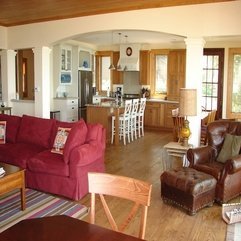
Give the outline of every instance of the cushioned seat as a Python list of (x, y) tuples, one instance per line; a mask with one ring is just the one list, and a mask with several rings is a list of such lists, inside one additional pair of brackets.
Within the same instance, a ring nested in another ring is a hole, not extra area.
[(173, 203), (187, 210), (190, 215), (194, 215), (198, 210), (206, 206), (212, 206), (215, 198), (216, 179), (210, 175), (203, 173), (191, 168), (182, 167), (182, 168), (173, 169), (165, 171), (160, 177), (161, 181), (161, 194), (163, 201)]

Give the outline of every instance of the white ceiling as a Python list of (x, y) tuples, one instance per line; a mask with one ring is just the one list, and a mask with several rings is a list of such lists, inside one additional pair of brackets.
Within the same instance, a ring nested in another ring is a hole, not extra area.
[(183, 42), (184, 38), (183, 36), (174, 35), (165, 33), (149, 31), (131, 30), (115, 30), (111, 31), (105, 31), (82, 34), (78, 36), (73, 39), (74, 40), (94, 45), (98, 47), (103, 46), (108, 46), (117, 44), (130, 43), (152, 44), (169, 43), (179, 42)]

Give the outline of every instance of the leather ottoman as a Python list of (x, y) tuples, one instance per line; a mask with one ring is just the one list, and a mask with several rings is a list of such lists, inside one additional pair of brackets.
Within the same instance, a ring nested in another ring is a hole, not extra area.
[(181, 167), (183, 168), (171, 169), (166, 171), (162, 174), (160, 178), (161, 182), (161, 196), (164, 202), (168, 203), (172, 203), (177, 205), (187, 210), (189, 215), (194, 215), (200, 209), (206, 206), (212, 206), (215, 198), (216, 179), (210, 175), (196, 170), (191, 168), (185, 167)]

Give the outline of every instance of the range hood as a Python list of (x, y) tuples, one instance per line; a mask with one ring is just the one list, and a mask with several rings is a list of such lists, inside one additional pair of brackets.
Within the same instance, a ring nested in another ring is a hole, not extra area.
[(141, 44), (121, 44), (120, 47), (120, 58), (118, 62), (118, 70), (123, 71), (139, 71), (139, 57)]

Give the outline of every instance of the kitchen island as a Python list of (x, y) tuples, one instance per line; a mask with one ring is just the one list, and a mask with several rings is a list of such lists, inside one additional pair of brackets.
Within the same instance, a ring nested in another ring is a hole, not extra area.
[[(87, 104), (87, 123), (98, 123), (102, 124), (105, 129), (106, 127), (106, 139), (107, 143), (111, 143), (112, 116), (114, 115), (118, 121), (119, 117), (119, 115), (124, 112), (124, 103), (118, 104), (117, 104), (113, 101), (108, 101), (106, 102), (102, 102), (98, 104)], [(116, 132), (115, 134), (114, 143), (115, 145), (119, 145), (119, 131), (118, 122), (117, 120), (115, 123), (115, 128)]]

